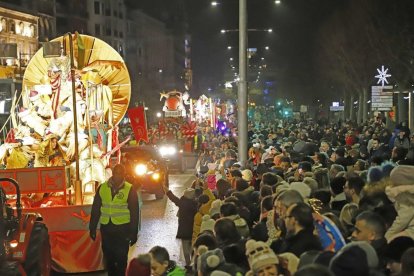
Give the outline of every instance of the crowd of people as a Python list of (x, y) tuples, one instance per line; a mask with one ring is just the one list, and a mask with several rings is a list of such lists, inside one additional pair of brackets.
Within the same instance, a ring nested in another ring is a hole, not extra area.
[(182, 268), (170, 258), (166, 249), (158, 246), (132, 260), (127, 271), (127, 275), (243, 275), (351, 275), (356, 276), (375, 275), (414, 276), (414, 137), (405, 125), (401, 124), (393, 131), (387, 130), (381, 120), (373, 120), (360, 125), (349, 123), (332, 124), (313, 122), (258, 122), (249, 126), (249, 141), (248, 160), (245, 165), (238, 161), (236, 136), (227, 136), (211, 131), (204, 133), (205, 141), (197, 166), (197, 178), (180, 198), (165, 187), (167, 197), (178, 206), (178, 223), (177, 238), (181, 240), (186, 266)]

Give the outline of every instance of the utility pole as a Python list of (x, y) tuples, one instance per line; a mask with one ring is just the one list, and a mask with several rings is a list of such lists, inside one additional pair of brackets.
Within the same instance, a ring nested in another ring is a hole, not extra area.
[(238, 114), (237, 118), (238, 120), (238, 159), (244, 167), (247, 160), (247, 145), (248, 131), (247, 104), (248, 95), (247, 78), (247, 0), (239, 0), (239, 73), (238, 96), (238, 108), (237, 106)]

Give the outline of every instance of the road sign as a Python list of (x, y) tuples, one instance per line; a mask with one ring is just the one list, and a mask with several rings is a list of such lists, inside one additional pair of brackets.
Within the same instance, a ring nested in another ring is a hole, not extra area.
[(393, 103), (393, 86), (372, 86), (371, 89), (371, 110), (376, 111), (374, 110), (381, 111), (388, 111), (392, 109)]

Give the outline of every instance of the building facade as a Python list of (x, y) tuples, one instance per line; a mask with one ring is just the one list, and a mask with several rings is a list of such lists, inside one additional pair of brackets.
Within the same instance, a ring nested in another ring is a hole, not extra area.
[(99, 38), (105, 41), (120, 53), (125, 58), (126, 17), (126, 8), (123, 0), (90, 0), (86, 2), (88, 14), (88, 31), (91, 35)]
[(176, 78), (174, 46), (174, 37), (171, 32), (167, 29), (164, 23), (146, 14), (139, 10), (128, 11), (127, 32), (127, 63), (131, 78), (132, 84), (132, 93), (131, 104), (134, 105), (143, 100), (148, 107), (153, 108), (161, 105), (159, 99), (159, 92), (177, 89)]
[(91, 0), (56, 0), (56, 16), (57, 36), (61, 36), (66, 33), (69, 32), (73, 33), (77, 32), (83, 34), (91, 34), (88, 31), (88, 20), (89, 12), (87, 9), (87, 4)]

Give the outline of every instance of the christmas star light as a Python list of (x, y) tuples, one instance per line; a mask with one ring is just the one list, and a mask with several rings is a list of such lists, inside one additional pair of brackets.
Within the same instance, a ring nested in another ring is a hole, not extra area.
[(379, 69), (377, 69), (378, 75), (377, 75), (374, 77), (379, 79), (378, 80), (377, 84), (381, 83), (381, 86), (384, 86), (384, 83), (388, 84), (388, 82), (387, 78), (391, 77), (391, 74), (387, 74), (387, 73), (389, 69), (387, 67), (386, 70), (382, 64), (381, 70)]

